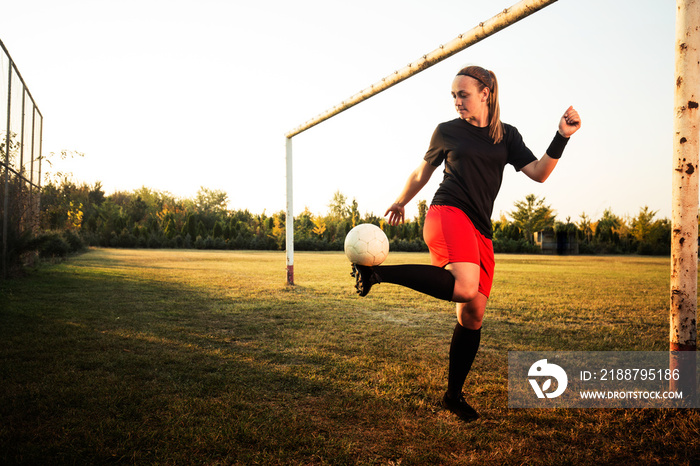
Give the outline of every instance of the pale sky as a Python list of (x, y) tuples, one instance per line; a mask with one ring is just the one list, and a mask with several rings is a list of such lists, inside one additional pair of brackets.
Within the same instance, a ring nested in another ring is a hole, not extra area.
[[(107, 193), (145, 187), (192, 198), (201, 186), (228, 192), (230, 208), (272, 213), (285, 209), (285, 133), (514, 4), (517, 0), (472, 1), (466, 0), (243, 1), (227, 0), (0, 0), (0, 35), (44, 116), (44, 154), (68, 149), (86, 154), (55, 168), (72, 172), (76, 181), (101, 182)], [(671, 197), (675, 2), (671, 0), (562, 0), (377, 96), (294, 138), (295, 216), (307, 206), (313, 213), (323, 214), (336, 190), (358, 201), (360, 211), (382, 215), (400, 191), (409, 173), (421, 162), (436, 124), (456, 118), (449, 90), (454, 75), (463, 65), (476, 64), (493, 70), (499, 79), (502, 120), (517, 127), (537, 157), (544, 153), (567, 106), (574, 105), (581, 115), (583, 127), (571, 140), (555, 172), (545, 184), (537, 184), (508, 166), (493, 218), (513, 210), (513, 203), (532, 193), (545, 198), (563, 220), (577, 220), (583, 211), (596, 221), (607, 207), (620, 216), (636, 215), (644, 205), (659, 212), (657, 217), (671, 217)], [(408, 216), (416, 215), (416, 200), (430, 200), (442, 176), (441, 169), (407, 208)]]

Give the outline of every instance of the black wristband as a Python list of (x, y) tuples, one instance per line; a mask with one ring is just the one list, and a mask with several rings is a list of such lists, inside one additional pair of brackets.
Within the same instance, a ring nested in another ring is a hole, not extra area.
[(557, 131), (546, 152), (549, 157), (553, 159), (559, 159), (562, 155), (565, 147), (569, 140), (569, 138), (564, 137)]

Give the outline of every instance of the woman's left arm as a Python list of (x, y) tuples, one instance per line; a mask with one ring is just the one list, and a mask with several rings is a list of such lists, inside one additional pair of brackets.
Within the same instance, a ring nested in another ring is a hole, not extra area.
[(554, 169), (559, 159), (568, 140), (581, 126), (581, 121), (578, 113), (571, 105), (560, 119), (557, 134), (542, 158), (523, 167), (521, 171), (534, 181), (543, 182), (547, 179)]

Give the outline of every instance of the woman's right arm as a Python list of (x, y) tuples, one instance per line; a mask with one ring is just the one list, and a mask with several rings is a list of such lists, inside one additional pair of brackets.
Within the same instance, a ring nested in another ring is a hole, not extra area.
[(437, 167), (432, 165), (423, 160), (420, 165), (411, 173), (402, 191), (394, 203), (386, 211), (385, 216), (389, 215), (388, 223), (395, 226), (404, 221), (405, 210), (404, 207), (427, 183)]

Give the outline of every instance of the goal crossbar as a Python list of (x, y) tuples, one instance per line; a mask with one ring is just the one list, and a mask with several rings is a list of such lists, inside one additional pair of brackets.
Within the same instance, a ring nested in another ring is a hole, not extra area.
[(286, 138), (291, 138), (312, 127), (344, 111), (438, 63), (492, 35), (501, 30), (557, 1), (558, 0), (523, 0), (508, 8), (486, 21), (480, 23), (469, 31), (458, 36), (452, 40), (412, 62), (338, 104), (295, 128), (286, 134)]

